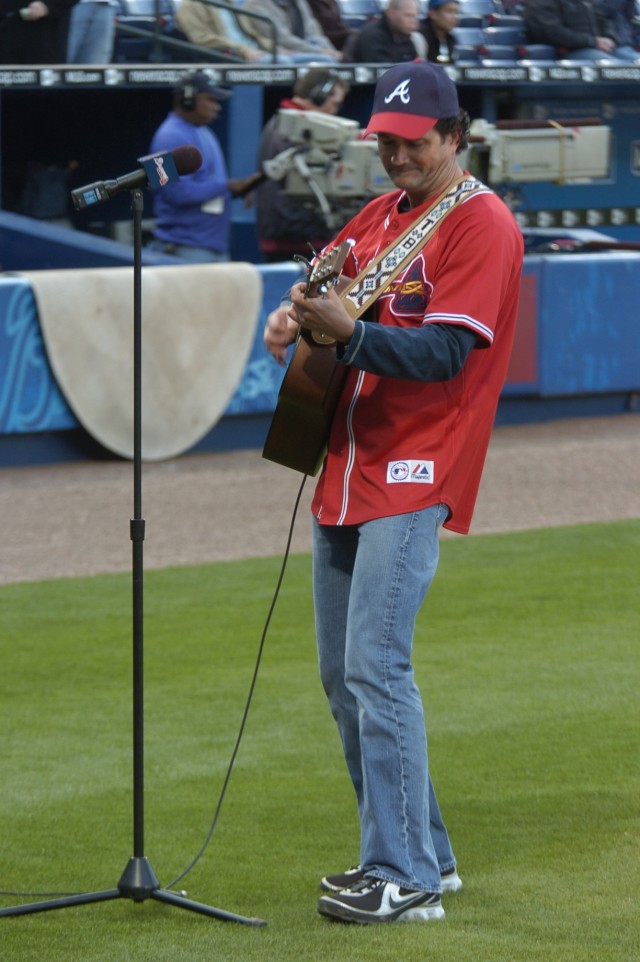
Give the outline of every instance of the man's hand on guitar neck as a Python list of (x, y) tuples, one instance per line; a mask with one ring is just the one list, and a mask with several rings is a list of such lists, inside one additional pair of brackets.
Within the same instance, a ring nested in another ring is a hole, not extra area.
[(321, 296), (305, 297), (305, 284), (301, 284), (292, 286), (291, 293), (292, 305), (288, 313), (288, 319), (298, 323), (310, 331), (319, 333), (344, 344), (348, 342), (353, 334), (355, 322), (346, 310), (342, 301), (333, 287)]
[(282, 365), (287, 363), (287, 348), (296, 341), (300, 326), (322, 333), (342, 343), (347, 343), (353, 334), (354, 322), (345, 309), (335, 289), (330, 290), (322, 297), (304, 298), (305, 284), (298, 284), (291, 289), (292, 305), (282, 304), (268, 316), (263, 336), (264, 344), (271, 355)]

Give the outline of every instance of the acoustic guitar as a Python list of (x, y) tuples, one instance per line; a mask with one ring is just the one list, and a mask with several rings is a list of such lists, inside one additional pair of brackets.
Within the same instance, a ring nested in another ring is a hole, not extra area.
[[(316, 475), (323, 461), (330, 428), (348, 369), (337, 363), (335, 339), (301, 328), (297, 340), (295, 349), (281, 386), (268, 434), (262, 452), (262, 457), (308, 475)], [(324, 293), (336, 284), (349, 251), (349, 244), (341, 243), (308, 268), (305, 297), (313, 297)]]

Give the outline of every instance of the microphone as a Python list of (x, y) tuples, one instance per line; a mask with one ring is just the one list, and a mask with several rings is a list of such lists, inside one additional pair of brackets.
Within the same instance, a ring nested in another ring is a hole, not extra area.
[(138, 159), (139, 169), (112, 180), (95, 182), (72, 191), (71, 196), (74, 206), (78, 210), (109, 200), (122, 191), (148, 187), (157, 189), (177, 180), (179, 176), (192, 173), (199, 169), (202, 163), (202, 155), (199, 149), (191, 145), (182, 145), (170, 151), (162, 151)]

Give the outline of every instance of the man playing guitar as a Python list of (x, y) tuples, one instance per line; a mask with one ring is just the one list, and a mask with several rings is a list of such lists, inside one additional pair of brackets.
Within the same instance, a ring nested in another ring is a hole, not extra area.
[[(264, 344), (281, 364), (301, 328), (336, 341), (336, 364), (346, 373), (328, 437), (326, 454), (313, 499), (313, 584), (320, 674), (340, 734), (358, 805), (361, 832), (358, 867), (322, 880), (318, 911), (330, 918), (364, 923), (442, 918), (441, 893), (458, 890), (462, 885), (429, 774), (423, 704), (411, 668), (414, 623), (437, 567), (439, 525), (464, 534), (468, 531), (513, 339), (519, 294), (524, 241), (511, 213), (493, 191), (463, 173), (456, 157), (467, 145), (469, 118), (459, 107), (456, 87), (441, 67), (423, 61), (393, 66), (378, 80), (368, 132), (377, 135), (381, 161), (397, 189), (370, 202), (342, 229), (331, 246), (349, 245), (339, 285), (308, 297), (304, 283), (291, 289), (291, 303), (268, 316)], [(376, 300), (363, 319), (356, 307), (358, 292), (375, 290)]]

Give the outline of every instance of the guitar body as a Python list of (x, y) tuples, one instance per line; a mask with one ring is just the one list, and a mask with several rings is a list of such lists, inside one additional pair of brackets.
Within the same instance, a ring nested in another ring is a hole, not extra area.
[[(294, 353), (282, 383), (272, 420), (262, 453), (262, 457), (308, 475), (316, 475), (324, 458), (331, 424), (347, 372), (345, 366), (337, 363), (335, 341), (313, 336), (309, 330), (301, 329)], [(324, 292), (335, 283), (349, 251), (349, 244), (343, 243), (323, 257), (309, 269), (304, 297), (312, 297)]]
[(336, 361), (336, 343), (317, 343), (308, 331), (302, 330), (294, 353), (281, 386), (276, 407), (262, 453), (264, 458), (311, 476), (316, 475), (324, 459), (330, 428), (348, 369)]

